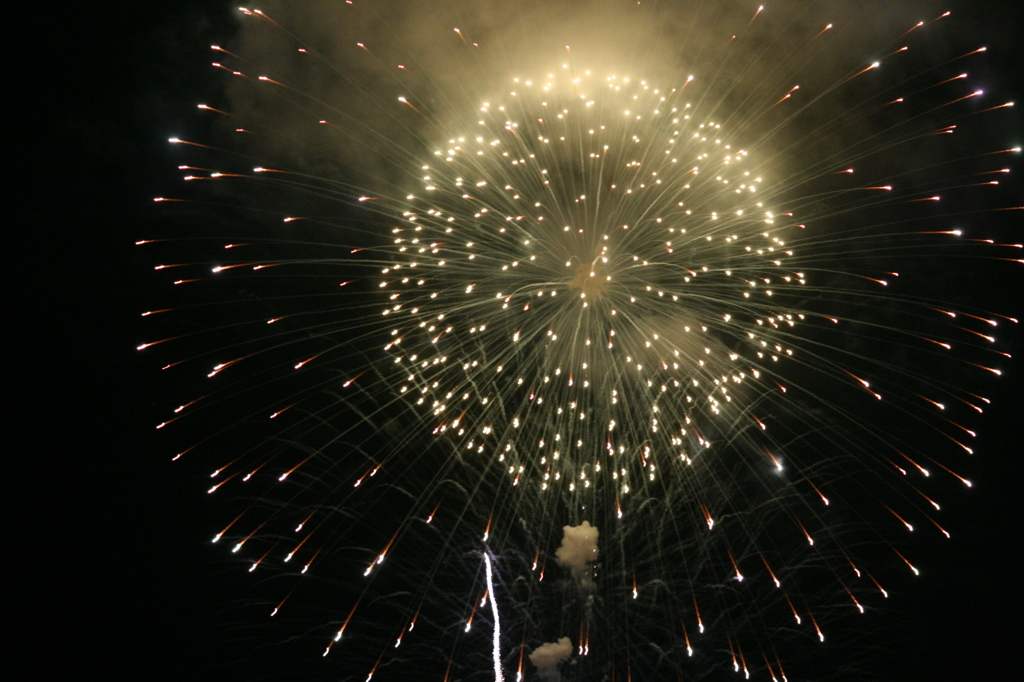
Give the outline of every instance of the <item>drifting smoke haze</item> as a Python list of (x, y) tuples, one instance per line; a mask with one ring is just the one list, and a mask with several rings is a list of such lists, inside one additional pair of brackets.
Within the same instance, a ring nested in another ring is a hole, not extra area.
[[(484, 101), (503, 93), (512, 77), (539, 77), (565, 61), (600, 73), (642, 76), (671, 88), (692, 74), (698, 83), (715, 85), (709, 96), (740, 105), (766, 78), (760, 64), (775, 63), (781, 69), (792, 62), (791, 44), (779, 36), (804, 37), (810, 31), (836, 20), (857, 21), (857, 31), (835, 36), (829, 49), (815, 52), (813, 62), (804, 66), (804, 87), (814, 87), (816, 77), (831, 79), (837, 63), (875, 35), (878, 28), (917, 18), (926, 2), (886, 3), (876, 0), (851, 7), (849, 2), (777, 3), (757, 19), (777, 36), (772, 42), (728, 46), (731, 63), (748, 63), (752, 68), (722, 72), (723, 42), (750, 19), (751, 5), (740, 1), (676, 3), (639, 12), (633, 5), (613, 0), (505, 2), (494, 0), (458, 4), (431, 0), (360, 5), (358, 13), (342, 3), (320, 0), (300, 5), (270, 1), (259, 7), (309, 47), (311, 53), (299, 54), (269, 22), (245, 21), (232, 48), (247, 56), (246, 69), (288, 84), (288, 91), (271, 100), (241, 80), (229, 81), (228, 94), (233, 109), (275, 131), (273, 139), (259, 141), (259, 150), (319, 175), (342, 175), (365, 187), (381, 182), (407, 185), (409, 166), (395, 161), (424, 152), (423, 140), (440, 141), (453, 133), (452, 124)], [(322, 104), (334, 109), (340, 120), (330, 131), (330, 142), (297, 111)], [(411, 119), (394, 106), (402, 95), (426, 115)], [(453, 28), (469, 43), (487, 47), (468, 54)], [(311, 68), (321, 61), (341, 68)], [(337, 134), (343, 135), (346, 143), (337, 145)]]

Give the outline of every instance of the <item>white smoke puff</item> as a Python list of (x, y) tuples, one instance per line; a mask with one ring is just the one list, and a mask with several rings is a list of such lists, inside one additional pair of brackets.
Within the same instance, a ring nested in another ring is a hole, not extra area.
[(561, 678), (558, 668), (558, 664), (570, 656), (573, 648), (571, 640), (567, 637), (562, 637), (556, 642), (547, 642), (536, 648), (529, 656), (530, 661), (537, 669), (539, 677), (546, 682), (558, 682)]
[(558, 564), (571, 570), (573, 577), (579, 581), (581, 586), (590, 590), (594, 585), (591, 573), (591, 563), (597, 560), (598, 554), (598, 529), (590, 525), (585, 519), (579, 526), (564, 526), (562, 543), (555, 553)]

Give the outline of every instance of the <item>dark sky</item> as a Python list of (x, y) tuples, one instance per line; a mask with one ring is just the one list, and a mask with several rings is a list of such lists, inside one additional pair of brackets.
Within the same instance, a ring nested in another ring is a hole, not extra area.
[[(167, 448), (152, 431), (167, 403), (152, 369), (132, 349), (147, 336), (138, 316), (152, 301), (151, 262), (131, 244), (172, 225), (151, 199), (176, 188), (178, 161), (164, 141), (194, 117), (194, 105), (217, 90), (205, 47), (230, 31), (229, 13), (209, 10), (214, 3), (190, 1), (175, 3), (108, 2), (35, 19), (11, 30), (31, 37), (16, 69), (27, 73), (21, 92), (8, 89), (8, 103), (29, 121), (6, 131), (9, 169), (20, 176), (6, 214), (10, 233), (28, 234), (27, 255), (16, 238), (7, 256), (16, 266), (11, 294), (20, 313), (8, 330), (30, 340), (29, 358), (10, 358), (29, 388), (11, 396), (21, 414), (8, 428), (16, 435), (7, 457), (17, 461), (10, 561), (29, 579), (9, 584), (16, 601), (27, 598), (29, 609), (20, 622), (47, 651), (32, 658), (33, 671), (14, 675), (17, 679), (43, 678), (40, 668), (99, 675), (107, 679), (252, 679), (256, 671), (244, 662), (232, 665), (240, 647), (222, 643), (225, 604), (245, 596), (208, 546), (210, 504), (197, 477), (184, 476), (169, 465)], [(1020, 363), (1009, 365), (977, 441), (976, 489), (953, 505), (961, 531), (942, 550), (926, 549), (927, 573), (892, 606), (909, 611), (913, 632), (905, 649), (879, 652), (879, 678), (897, 680), (999, 679), (1016, 667), (1021, 631), (1022, 594), (1018, 555), (1021, 536), (1020, 485), (1024, 481), (1019, 434), (1022, 377)], [(1019, 49), (1024, 9), (1010, 0), (985, 3), (972, 20), (991, 27), (989, 73), (1003, 91), (1024, 102), (1024, 72)], [(1021, 292), (993, 287), (990, 302), (1002, 312), (1024, 316)], [(1015, 331), (1018, 353), (1024, 334)]]

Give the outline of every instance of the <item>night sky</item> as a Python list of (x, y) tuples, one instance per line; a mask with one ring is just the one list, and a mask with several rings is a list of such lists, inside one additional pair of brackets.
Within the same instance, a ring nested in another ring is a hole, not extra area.
[[(190, 1), (174, 3), (109, 2), (32, 19), (12, 32), (30, 34), (33, 47), (15, 68), (28, 73), (24, 91), (8, 90), (9, 106), (17, 106), (29, 129), (8, 128), (5, 138), (15, 146), (7, 164), (19, 178), (8, 208), (9, 233), (28, 234), (27, 258), (17, 237), (7, 250), (16, 272), (10, 292), (20, 313), (8, 328), (30, 343), (31, 366), (23, 357), (10, 358), (28, 387), (10, 398), (20, 406), (8, 428), (16, 437), (9, 453), (19, 475), (8, 480), (17, 502), (8, 519), (14, 537), (7, 554), (26, 578), (8, 588), (30, 606), (18, 623), (46, 648), (15, 679), (41, 679), (60, 671), (118, 679), (255, 679), (264, 672), (281, 673), (245, 659), (246, 641), (233, 641), (228, 606), (247, 594), (210, 543), (216, 517), (202, 478), (171, 466), (169, 448), (153, 430), (170, 401), (153, 366), (133, 350), (148, 334), (138, 313), (151, 307), (156, 285), (150, 258), (132, 243), (182, 224), (182, 211), (170, 218), (151, 198), (177, 189), (179, 157), (165, 141), (195, 118), (195, 104), (217, 92), (219, 77), (210, 71), (208, 45), (231, 33), (231, 13), (211, 10), (213, 3)], [(915, 558), (925, 573), (888, 603), (913, 630), (899, 650), (878, 643), (876, 673), (881, 680), (999, 680), (1017, 666), (1023, 607), (1020, 568), (1022, 458), (1019, 431), (1023, 370), (1018, 359), (1008, 364), (980, 427), (971, 493), (949, 500), (943, 515), (957, 531), (950, 542), (925, 544)], [(1010, 99), (1024, 102), (1024, 62), (1019, 55), (1024, 5), (1008, 0), (968, 10), (970, 2), (951, 3), (980, 27), (990, 51), (986, 73)], [(1020, 276), (971, 285), (988, 295), (981, 304), (1024, 319)], [(1007, 334), (1021, 356), (1024, 336), (1019, 327)], [(1020, 200), (1023, 168), (1018, 157), (1014, 179)], [(1024, 130), (1000, 136), (1018, 145), (1024, 142)], [(992, 221), (1024, 221), (996, 215)]]

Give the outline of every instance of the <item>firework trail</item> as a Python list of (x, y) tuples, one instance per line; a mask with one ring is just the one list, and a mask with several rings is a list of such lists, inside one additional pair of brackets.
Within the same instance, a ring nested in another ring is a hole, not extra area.
[(242, 205), (253, 215), (255, 238), (225, 233), (228, 260), (196, 264), (193, 240), (162, 243), (175, 284), (205, 291), (179, 297), (218, 310), (207, 330), (156, 337), (171, 372), (202, 366), (211, 386), (159, 426), (191, 438), (174, 459), (217, 458), (210, 493), (234, 493), (216, 538), (261, 575), (275, 616), (286, 614), (347, 679), (502, 679), (630, 679), (713, 678), (724, 669), (763, 679), (783, 680), (805, 642), (823, 642), (829, 625), (879, 605), (892, 582), (919, 572), (901, 531), (948, 536), (931, 481), (943, 476), (970, 486), (962, 470), (984, 384), (1008, 358), (993, 333), (1011, 318), (941, 301), (939, 282), (975, 255), (991, 265), (1020, 259), (1019, 247), (965, 231), (980, 210), (1020, 210), (996, 192), (1018, 151), (963, 131), (1004, 121), (1012, 105), (988, 100), (968, 76), (982, 46), (935, 57), (928, 47), (954, 19), (940, 12), (882, 31), (865, 14), (846, 31), (819, 15), (730, 3), (671, 10), (606, 3), (583, 16), (558, 3), (543, 8), (484, 6), (456, 19), (427, 2), (398, 17), (381, 7), (318, 5), (305, 19), (284, 8), (240, 9), (245, 29), (238, 46), (212, 48), (228, 82), (226, 103), (199, 107), (224, 124), (205, 140), (173, 139), (193, 153), (185, 178), (205, 186), (211, 213)]

